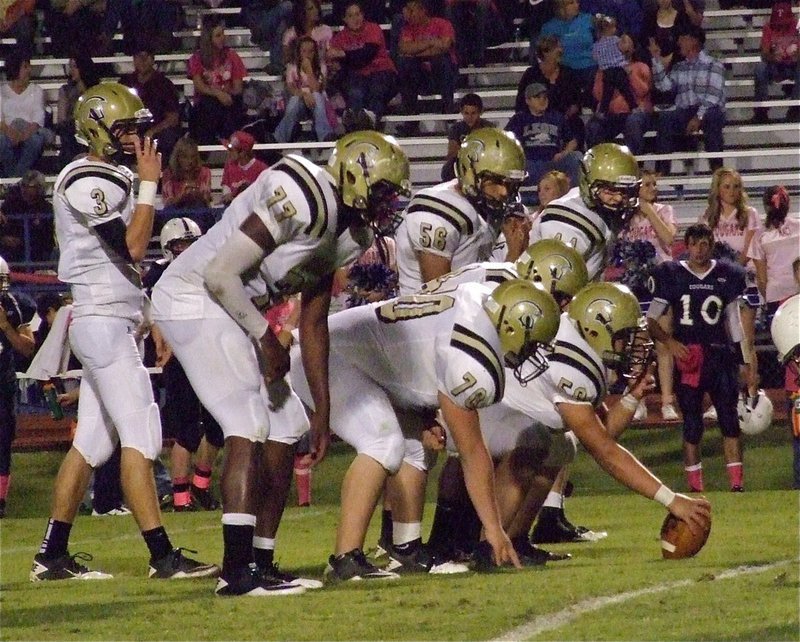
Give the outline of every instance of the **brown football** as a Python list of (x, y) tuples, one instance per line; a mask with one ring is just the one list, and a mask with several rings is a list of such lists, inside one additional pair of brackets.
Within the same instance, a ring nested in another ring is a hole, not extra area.
[(662, 525), (660, 533), (662, 556), (666, 559), (680, 559), (694, 556), (702, 549), (708, 538), (710, 531), (710, 525), (698, 535), (693, 534), (687, 523), (672, 514), (668, 513)]

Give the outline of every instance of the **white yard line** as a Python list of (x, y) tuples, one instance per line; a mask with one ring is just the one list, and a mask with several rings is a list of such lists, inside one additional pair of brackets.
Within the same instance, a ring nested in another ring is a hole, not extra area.
[[(606, 607), (619, 604), (645, 596), (660, 593), (687, 586), (696, 583), (697, 579), (684, 579), (619, 594), (588, 599), (569, 606), (557, 612), (539, 616), (528, 622), (512, 629), (495, 638), (490, 642), (502, 642), (522, 640), (527, 640), (544, 632), (555, 630), (585, 615)], [(796, 562), (796, 560), (785, 560), (769, 564), (754, 566), (740, 566), (714, 575), (713, 580), (723, 580), (756, 573), (766, 572)]]

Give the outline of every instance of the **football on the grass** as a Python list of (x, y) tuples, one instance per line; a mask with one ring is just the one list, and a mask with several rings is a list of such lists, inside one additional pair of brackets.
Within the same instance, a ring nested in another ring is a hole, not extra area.
[(710, 525), (700, 533), (696, 535), (691, 531), (687, 523), (669, 512), (662, 525), (660, 534), (662, 555), (666, 559), (680, 559), (694, 556), (702, 549), (708, 538), (710, 531)]

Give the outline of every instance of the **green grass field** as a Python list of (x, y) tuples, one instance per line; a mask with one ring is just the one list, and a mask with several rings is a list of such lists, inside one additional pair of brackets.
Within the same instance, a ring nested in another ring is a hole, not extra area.
[[(164, 582), (146, 579), (147, 553), (131, 517), (79, 518), (73, 530), (71, 552), (86, 551), (94, 554), (94, 566), (115, 574), (114, 581), (29, 584), (28, 572), (46, 523), (51, 481), (60, 462), (61, 453), (16, 454), (8, 517), (0, 523), (0, 639), (9, 640), (443, 640), (531, 639), (538, 640), (800, 640), (800, 583), (798, 575), (798, 492), (791, 489), (791, 446), (787, 427), (776, 427), (745, 444), (745, 494), (727, 493), (718, 430), (709, 430), (704, 445), (707, 495), (713, 506), (713, 528), (707, 545), (694, 559), (671, 561), (661, 560), (658, 532), (664, 513), (661, 507), (624, 489), (602, 472), (586, 453), (580, 453), (572, 470), (577, 494), (567, 502), (571, 521), (610, 532), (601, 542), (553, 546), (573, 553), (573, 559), (536, 569), (445, 577), (410, 577), (376, 586), (356, 583), (290, 597), (223, 599), (213, 596), (214, 580)], [(283, 567), (319, 577), (333, 545), (340, 481), (352, 453), (339, 443), (314, 476), (314, 506), (288, 509), (279, 536), (277, 557)], [(676, 428), (629, 431), (621, 440), (676, 491), (683, 488), (679, 432)], [(202, 560), (217, 561), (221, 558), (220, 513), (165, 513), (165, 523), (175, 544), (198, 550)], [(435, 480), (431, 481), (424, 533), (432, 516)], [(367, 543), (377, 541), (377, 516)]]

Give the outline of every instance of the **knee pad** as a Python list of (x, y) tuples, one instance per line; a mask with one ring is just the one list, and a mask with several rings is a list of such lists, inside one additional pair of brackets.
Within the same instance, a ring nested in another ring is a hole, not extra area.
[(359, 454), (365, 454), (371, 457), (380, 463), (390, 475), (397, 473), (402, 463), (405, 452), (405, 440), (400, 432), (387, 434), (383, 434), (374, 437), (364, 444), (358, 450)]
[(140, 411), (127, 416), (117, 427), (121, 446), (138, 450), (147, 460), (154, 460), (160, 452), (162, 447), (162, 437), (159, 410), (154, 402)]
[(426, 472), (436, 463), (436, 453), (425, 449), (422, 443), (419, 439), (411, 438), (404, 438), (404, 455), (402, 461), (420, 471)]
[(118, 442), (118, 438), (114, 430), (108, 430), (104, 423), (98, 421), (101, 417), (87, 417), (81, 416), (72, 444), (91, 467), (96, 468), (107, 462), (113, 454)]
[(290, 445), (297, 443), (302, 436), (309, 430), (310, 424), (302, 402), (292, 389), (288, 377), (262, 388), (270, 418), (270, 425), (269, 440)]

